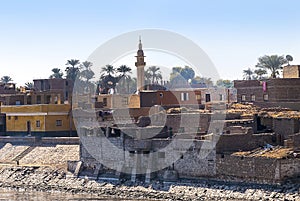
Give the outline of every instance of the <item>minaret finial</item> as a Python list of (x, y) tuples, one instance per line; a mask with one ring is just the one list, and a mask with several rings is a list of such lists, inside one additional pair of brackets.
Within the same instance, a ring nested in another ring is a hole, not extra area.
[(141, 36), (140, 37), (139, 35), (139, 50), (143, 50), (142, 49)]

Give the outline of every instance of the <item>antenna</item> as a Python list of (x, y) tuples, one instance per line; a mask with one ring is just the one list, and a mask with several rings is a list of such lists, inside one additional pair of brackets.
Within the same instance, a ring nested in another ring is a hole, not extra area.
[(290, 65), (289, 62), (292, 61), (293, 61), (293, 57), (290, 55), (286, 55), (286, 60), (288, 61), (288, 65)]

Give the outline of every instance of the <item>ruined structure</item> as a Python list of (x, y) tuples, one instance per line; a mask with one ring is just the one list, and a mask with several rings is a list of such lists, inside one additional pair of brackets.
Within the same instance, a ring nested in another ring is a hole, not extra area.
[[(102, 126), (88, 127), (81, 127), (80, 163), (74, 163), (70, 170), (76, 171), (76, 165), (80, 164), (78, 175), (87, 175), (94, 178), (101, 178), (106, 177), (119, 179), (123, 178), (135, 181), (139, 179), (147, 182), (154, 178), (169, 181), (185, 178), (191, 178), (195, 179), (204, 177), (220, 179), (266, 183), (280, 183), (290, 179), (296, 179), (300, 174), (299, 166), (300, 162), (299, 143), (299, 119), (280, 119), (273, 117), (267, 117), (256, 108), (252, 106), (233, 106), (227, 111), (225, 120), (219, 119), (212, 113), (189, 110), (178, 113), (168, 113), (176, 110), (171, 110), (166, 113), (157, 112), (149, 116), (150, 123), (138, 126), (138, 122), (133, 119), (122, 125), (122, 119), (101, 122)], [(224, 122), (224, 129), (215, 128), (210, 125), (220, 124), (220, 120)], [(280, 132), (286, 128), (287, 132)], [(92, 152), (90, 146), (94, 146)], [(273, 122), (270, 124), (269, 118)], [(274, 110), (268, 113), (272, 114)], [(286, 120), (288, 124), (284, 125)]]

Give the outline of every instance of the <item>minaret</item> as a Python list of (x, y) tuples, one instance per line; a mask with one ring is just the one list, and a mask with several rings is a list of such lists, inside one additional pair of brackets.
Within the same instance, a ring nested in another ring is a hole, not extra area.
[(134, 56), (137, 58), (137, 62), (135, 62), (135, 66), (137, 67), (137, 91), (139, 91), (143, 90), (144, 86), (144, 79), (145, 81), (144, 74), (144, 68), (146, 64), (146, 62), (144, 62), (144, 53), (142, 49), (141, 37), (139, 37), (139, 44), (138, 46), (139, 48), (137, 52), (137, 56)]

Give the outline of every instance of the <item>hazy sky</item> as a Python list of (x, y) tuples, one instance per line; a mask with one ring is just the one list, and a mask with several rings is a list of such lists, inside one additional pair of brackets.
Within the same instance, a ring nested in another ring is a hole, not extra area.
[[(266, 54), (291, 54), (294, 58), (293, 64), (300, 64), (300, 41), (299, 37), (300, 29), (299, 1), (295, 0), (278, 1), (274, 0), (229, 0), (181, 1), (155, 0), (147, 1), (141, 0), (137, 1), (133, 0), (128, 1), (74, 0), (32, 0), (20, 1), (15, 0), (7, 1), (2, 0), (0, 6), (0, 56), (0, 76), (9, 75), (20, 85), (35, 78), (48, 78), (52, 68), (60, 68), (64, 70), (66, 61), (73, 58), (84, 60), (99, 46), (106, 41), (123, 33), (140, 29), (151, 28), (165, 29), (182, 35), (194, 41), (207, 53), (214, 63), (221, 77), (225, 79), (234, 79), (241, 78), (243, 69), (254, 67), (257, 62), (257, 58)], [(165, 61), (160, 61), (166, 65), (174, 66), (170, 58)], [(131, 65), (134, 67), (134, 58)]]

